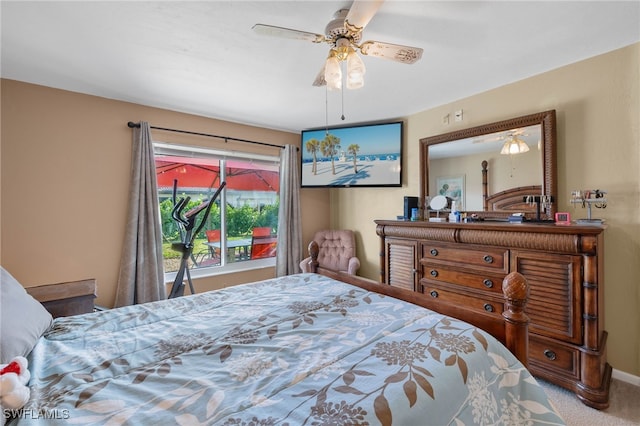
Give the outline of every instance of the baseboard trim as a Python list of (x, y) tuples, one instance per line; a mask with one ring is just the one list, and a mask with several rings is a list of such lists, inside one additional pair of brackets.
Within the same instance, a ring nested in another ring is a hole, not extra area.
[(640, 377), (624, 372), (623, 372), (619, 370), (613, 369), (612, 374), (612, 378), (637, 386), (640, 386)]

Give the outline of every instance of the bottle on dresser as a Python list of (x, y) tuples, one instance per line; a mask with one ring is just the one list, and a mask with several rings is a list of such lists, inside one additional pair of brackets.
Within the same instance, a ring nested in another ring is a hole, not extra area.
[(459, 222), (461, 221), (461, 217), (460, 213), (457, 209), (456, 202), (452, 200), (451, 211), (449, 215), (449, 222)]

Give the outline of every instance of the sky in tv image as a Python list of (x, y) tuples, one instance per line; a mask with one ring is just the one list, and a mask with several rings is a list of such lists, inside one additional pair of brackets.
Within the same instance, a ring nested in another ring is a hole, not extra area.
[[(350, 144), (358, 144), (360, 148), (359, 154), (399, 154), (401, 142), (401, 123), (389, 123), (377, 125), (353, 127), (329, 129), (329, 133), (339, 138), (341, 149), (345, 151)], [(326, 129), (303, 131), (302, 145), (303, 151), (303, 161), (312, 159), (312, 154), (306, 151), (305, 146), (306, 142), (311, 139), (323, 140), (327, 131)]]
[[(314, 162), (314, 154), (307, 145), (310, 140), (315, 139), (321, 144), (327, 133), (326, 129), (303, 131), (302, 136), (302, 186), (314, 187), (331, 186), (339, 187), (362, 186), (401, 186), (401, 164), (402, 122), (373, 125), (328, 129), (329, 134), (339, 138), (339, 147), (333, 156), (324, 156), (319, 145), (316, 149)], [(358, 145), (355, 159), (353, 153), (348, 150), (351, 145)]]

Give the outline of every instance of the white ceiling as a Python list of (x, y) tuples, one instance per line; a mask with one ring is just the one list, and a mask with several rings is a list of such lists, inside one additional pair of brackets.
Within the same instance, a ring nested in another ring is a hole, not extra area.
[(329, 92), (327, 103), (325, 89), (311, 86), (328, 53), (329, 45), (256, 35), (251, 28), (256, 22), (322, 34), (334, 12), (350, 5), (352, 1), (234, 1), (149, 1), (57, 2), (1, 1), (1, 77), (231, 121), (290, 131), (326, 126), (325, 111), (329, 112), (328, 125), (368, 122), (402, 117), (640, 41), (640, 1), (589, 1), (386, 1), (365, 29), (361, 38), (424, 48), (423, 58), (414, 65), (408, 65), (373, 57), (363, 57), (367, 70), (363, 89), (344, 91), (344, 122), (341, 118), (341, 93)]

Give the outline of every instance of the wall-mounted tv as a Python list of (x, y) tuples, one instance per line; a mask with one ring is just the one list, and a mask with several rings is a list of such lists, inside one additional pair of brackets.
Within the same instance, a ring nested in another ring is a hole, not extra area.
[(302, 153), (301, 170), (301, 187), (400, 187), (402, 183), (402, 168), (403, 122), (391, 122), (305, 130), (301, 131), (301, 149)]

